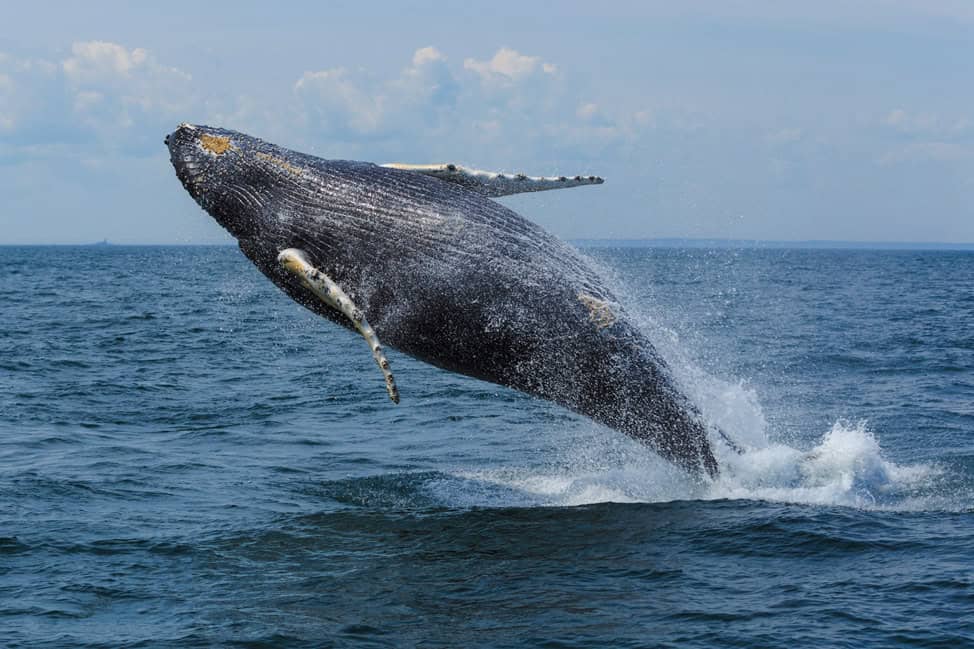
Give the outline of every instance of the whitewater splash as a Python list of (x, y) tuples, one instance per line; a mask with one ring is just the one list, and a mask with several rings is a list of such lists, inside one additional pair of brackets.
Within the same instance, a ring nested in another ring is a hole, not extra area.
[(885, 458), (878, 440), (862, 421), (854, 425), (838, 421), (811, 450), (804, 451), (782, 444), (770, 444), (762, 448), (754, 448), (741, 455), (727, 454), (723, 459), (724, 471), (705, 496), (711, 498), (743, 498), (806, 504), (847, 506), (872, 509), (924, 508), (933, 503), (925, 502), (921, 494), (935, 483), (942, 473), (940, 467), (925, 464), (899, 465)]
[(647, 451), (645, 447), (603, 430), (601, 441), (595, 435), (569, 445), (560, 461), (545, 467), (501, 468), (454, 472), (448, 484), (430, 484), (440, 499), (459, 506), (572, 506), (608, 502), (663, 502), (683, 500), (747, 499), (789, 503), (897, 510), (954, 509), (935, 492), (943, 469), (931, 464), (899, 465), (885, 458), (877, 438), (861, 422), (854, 425), (838, 422), (808, 451), (781, 444), (747, 448), (741, 455), (728, 450), (720, 455), (722, 472), (716, 481), (703, 484)]
[(767, 423), (756, 392), (742, 383), (732, 384), (710, 376), (675, 350), (670, 351), (679, 359), (678, 370), (688, 391), (702, 407), (705, 416), (713, 425), (730, 433), (745, 451), (738, 455), (716, 440), (722, 472), (716, 481), (698, 495), (703, 498), (754, 499), (781, 502), (866, 508), (924, 508), (931, 505), (928, 492), (943, 474), (942, 468), (929, 464), (899, 465), (885, 458), (878, 438), (865, 422), (836, 421), (811, 448), (801, 449), (769, 438)]
[[(438, 501), (457, 506), (572, 506), (606, 502), (665, 502), (677, 500), (739, 499), (885, 510), (957, 509), (956, 498), (943, 495), (944, 470), (935, 464), (898, 464), (885, 457), (878, 438), (864, 422), (837, 421), (807, 450), (768, 439), (766, 421), (753, 388), (727, 383), (701, 373), (694, 382), (695, 397), (704, 405), (705, 418), (729, 433), (745, 452), (737, 453), (718, 440), (713, 440), (722, 472), (715, 481), (701, 483), (651, 452), (644, 445), (597, 425), (582, 427), (557, 445), (557, 456), (546, 458), (543, 466), (490, 468), (451, 472), (447, 480), (432, 481), (427, 487)], [(552, 435), (564, 436), (566, 431), (551, 431)]]

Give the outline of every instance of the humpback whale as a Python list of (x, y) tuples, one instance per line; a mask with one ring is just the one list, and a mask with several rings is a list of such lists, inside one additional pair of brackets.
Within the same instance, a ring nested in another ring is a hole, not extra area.
[(281, 147), (242, 133), (208, 126), (183, 124), (165, 138), (178, 179), (194, 200), (236, 239), (242, 252), (264, 275), (298, 303), (362, 336), (383, 376), (389, 399), (398, 404), (401, 394), (383, 346), (387, 346), (448, 371), (499, 384), (560, 405), (639, 440), (695, 476), (717, 476), (718, 467), (701, 413), (678, 387), (671, 370), (647, 336), (632, 321), (592, 264), (574, 248), (492, 198), (522, 192), (601, 184), (597, 176), (542, 177), (477, 171), (455, 164), (386, 164), (318, 158)]

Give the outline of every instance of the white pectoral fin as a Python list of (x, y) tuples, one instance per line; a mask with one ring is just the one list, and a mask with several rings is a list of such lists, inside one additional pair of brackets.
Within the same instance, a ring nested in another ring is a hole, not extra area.
[(399, 393), (390, 369), (390, 364), (383, 351), (375, 332), (366, 320), (362, 312), (339, 286), (325, 274), (312, 265), (303, 251), (295, 248), (289, 248), (278, 254), (278, 261), (282, 267), (300, 279), (303, 284), (325, 303), (345, 315), (352, 323), (357, 331), (364, 337), (372, 352), (373, 358), (383, 373), (389, 397), (394, 403), (399, 404)]
[(490, 197), (497, 197), (521, 193), (542, 191), (588, 185), (595, 185), (604, 183), (603, 178), (596, 176), (527, 176), (523, 174), (507, 174), (470, 169), (456, 164), (432, 164), (426, 165), (416, 164), (388, 163), (380, 166), (427, 175), (446, 181), (454, 183)]

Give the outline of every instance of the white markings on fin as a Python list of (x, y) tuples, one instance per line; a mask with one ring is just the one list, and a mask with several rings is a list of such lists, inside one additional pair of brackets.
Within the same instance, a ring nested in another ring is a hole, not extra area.
[(303, 251), (295, 248), (290, 248), (282, 251), (277, 258), (282, 267), (300, 279), (302, 283), (325, 303), (343, 314), (351, 321), (358, 332), (364, 337), (372, 352), (373, 358), (383, 373), (389, 398), (397, 405), (400, 400), (398, 390), (391, 372), (389, 362), (385, 355), (375, 332), (366, 320), (364, 315), (347, 294), (332, 280), (328, 276), (311, 265)]
[(542, 191), (587, 185), (603, 184), (604, 180), (597, 176), (570, 176), (534, 177), (521, 174), (507, 174), (470, 169), (454, 164), (418, 164), (388, 163), (380, 166), (423, 174), (460, 185), (489, 197), (496, 197), (528, 192)]

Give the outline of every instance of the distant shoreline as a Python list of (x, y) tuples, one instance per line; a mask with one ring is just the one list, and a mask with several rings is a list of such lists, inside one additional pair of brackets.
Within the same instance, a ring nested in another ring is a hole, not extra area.
[(794, 241), (780, 240), (718, 239), (661, 238), (657, 239), (575, 239), (570, 242), (580, 247), (629, 248), (685, 248), (708, 249), (851, 249), (890, 250), (974, 250), (974, 243), (918, 242), (882, 242), (826, 240), (798, 240)]
[[(570, 239), (569, 243), (582, 248), (661, 248), (684, 249), (796, 249), (851, 250), (919, 250), (974, 251), (974, 243), (916, 242), (880, 242), (858, 241), (812, 240), (787, 241), (782, 240), (716, 239), (659, 238), (655, 239)], [(216, 243), (145, 243), (117, 244), (104, 241), (79, 244), (54, 244), (48, 243), (16, 244), (0, 243), (0, 247), (68, 247), (91, 248), (158, 247), (234, 247), (236, 242)]]

